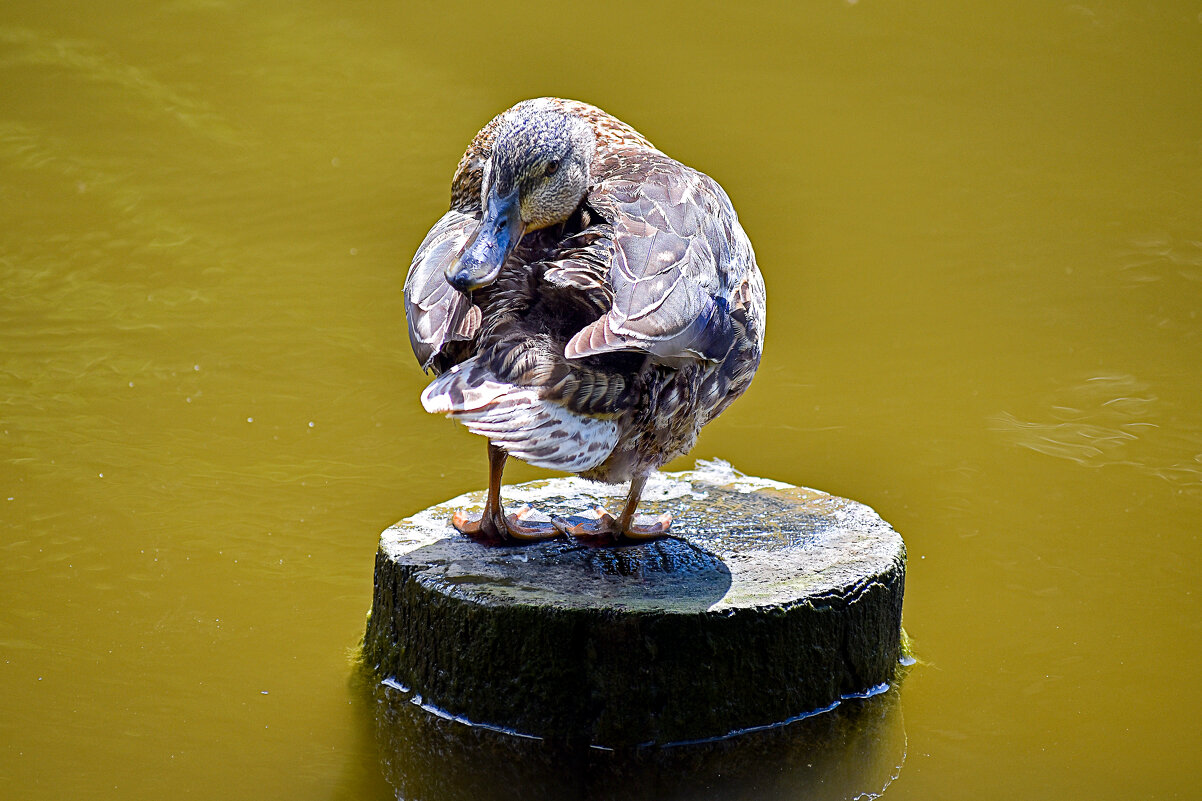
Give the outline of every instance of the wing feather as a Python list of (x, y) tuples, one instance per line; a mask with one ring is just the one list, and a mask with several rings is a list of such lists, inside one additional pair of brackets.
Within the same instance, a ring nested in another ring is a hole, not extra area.
[(665, 359), (694, 356), (716, 361), (723, 358), (734, 343), (735, 333), (730, 314), (738, 299), (737, 289), (755, 269), (754, 253), (726, 194), (716, 182), (654, 150), (632, 149), (607, 159), (610, 178), (601, 182), (590, 192), (589, 201), (613, 226), (608, 275), (614, 298), (608, 312), (575, 335), (564, 349), (570, 359), (621, 350), (643, 351)]
[(459, 253), (477, 221), (474, 217), (455, 210), (447, 212), (429, 232), (415, 254), (405, 282), (404, 295), (409, 336), (413, 350), (423, 370), (429, 370), (448, 342), (471, 340), (481, 326), (481, 311), (466, 296), (449, 285), (444, 277), (444, 270)]
[(612, 452), (618, 441), (617, 426), (614, 421), (575, 413), (552, 400), (542, 400), (536, 390), (502, 381), (490, 371), (480, 356), (455, 366), (433, 381), (422, 393), (421, 400), (427, 412), (445, 414), (464, 424), (471, 432), (484, 436), (513, 456), (536, 466), (571, 472), (583, 472), (599, 466)]

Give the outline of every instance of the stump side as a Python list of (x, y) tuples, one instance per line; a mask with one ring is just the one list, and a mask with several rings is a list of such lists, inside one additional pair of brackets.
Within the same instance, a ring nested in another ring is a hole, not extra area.
[[(649, 487), (647, 512), (673, 511), (675, 537), (631, 547), (593, 549), (562, 539), (530, 546), (487, 548), (458, 535), (446, 523), (452, 509), (480, 501), (476, 493), (436, 506), (385, 531), (377, 554), (375, 594), (364, 645), (367, 663), (437, 707), (470, 720), (555, 739), (614, 746), (702, 739), (769, 724), (837, 704), (841, 698), (873, 692), (892, 681), (899, 659), (905, 552), (900, 536), (866, 506), (812, 490), (738, 476), (726, 466), (709, 466), (702, 470), (664, 475)], [(575, 479), (558, 479), (504, 488), (507, 503), (531, 496), (539, 508), (552, 513), (585, 508), (603, 488)]]

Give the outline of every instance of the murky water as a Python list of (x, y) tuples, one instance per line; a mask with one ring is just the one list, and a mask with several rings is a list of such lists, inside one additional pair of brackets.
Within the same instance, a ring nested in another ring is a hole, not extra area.
[[(889, 798), (1186, 798), (1197, 794), (1202, 544), (1202, 9), (1196, 3), (816, 4), (664, 7), (620, 2), (591, 7), (207, 2), (89, 4), (9, 1), (0, 10), (0, 779), (7, 798), (381, 798), (504, 785), (474, 778), (471, 759), (438, 767), (459, 777), (441, 782), (413, 743), (379, 733), (377, 711), (353, 678), (352, 657), (368, 610), (376, 536), (391, 521), (485, 482), (483, 443), (418, 406), (423, 379), (409, 352), (399, 293), (410, 254), (446, 204), (449, 178), (467, 140), (490, 116), (523, 97), (554, 93), (594, 102), (635, 125), (667, 152), (714, 175), (734, 198), (770, 287), (767, 354), (751, 392), (705, 432), (694, 456), (727, 458), (744, 471), (846, 495), (873, 505), (906, 536), (910, 554), (905, 621), (923, 659), (888, 703), (887, 743), (824, 753), (822, 765), (854, 773), (866, 754), (886, 754)], [(810, 784), (724, 784), (730, 796), (798, 797)], [(687, 766), (653, 773), (665, 795), (697, 778)], [(589, 796), (624, 795), (621, 777)], [(542, 475), (515, 463), (509, 481)]]

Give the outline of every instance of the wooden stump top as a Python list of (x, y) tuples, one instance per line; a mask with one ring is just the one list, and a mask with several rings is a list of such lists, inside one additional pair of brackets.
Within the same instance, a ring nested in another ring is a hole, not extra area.
[[(474, 722), (530, 735), (613, 746), (712, 738), (779, 722), (837, 704), (842, 698), (879, 692), (892, 680), (899, 659), (905, 552), (901, 537), (866, 505), (824, 493), (740, 474), (717, 461), (683, 473), (660, 474), (648, 482), (641, 511), (673, 513), (673, 537), (628, 547), (592, 548), (565, 537), (533, 545), (484, 546), (454, 531), (448, 523), (452, 510), (483, 506), (483, 493), (469, 493), (416, 514), (384, 531), (377, 554), (375, 596), (364, 645), (366, 661), (381, 677), (422, 696), (423, 703)], [(597, 503), (617, 508), (626, 489), (562, 477), (503, 488), (506, 506), (527, 502), (546, 514), (572, 514)]]

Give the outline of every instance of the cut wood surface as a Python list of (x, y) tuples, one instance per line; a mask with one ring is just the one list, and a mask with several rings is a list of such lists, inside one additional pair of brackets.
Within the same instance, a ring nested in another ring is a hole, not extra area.
[[(482, 492), (461, 496), (402, 521), (384, 531), (376, 557), (374, 598), (364, 643), (364, 659), (380, 678), (411, 693), (426, 707), (478, 724), (545, 738), (613, 747), (714, 738), (777, 723), (883, 690), (893, 679), (899, 661), (906, 550), (900, 536), (868, 506), (821, 492), (741, 475), (722, 462), (700, 464), (697, 470), (653, 476), (644, 495), (644, 513), (672, 512), (672, 537), (638, 545), (594, 548), (565, 537), (533, 545), (486, 546), (457, 533), (448, 522), (453, 509), (483, 506)], [(504, 487), (506, 505), (529, 502), (546, 514), (571, 514), (595, 504), (618, 505), (625, 489), (565, 477)]]

